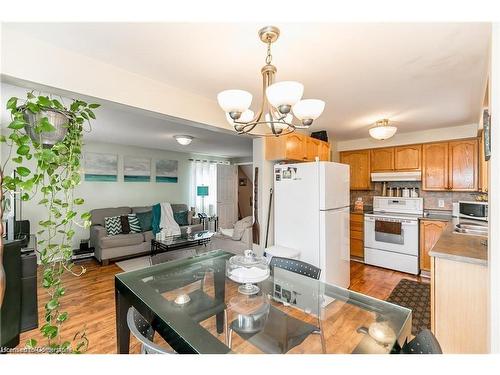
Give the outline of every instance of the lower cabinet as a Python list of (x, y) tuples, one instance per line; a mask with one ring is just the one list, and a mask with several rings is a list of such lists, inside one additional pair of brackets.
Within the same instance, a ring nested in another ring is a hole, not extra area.
[(350, 218), (350, 255), (355, 258), (364, 259), (364, 213), (351, 213)]
[(431, 257), (431, 329), (439, 342), (445, 354), (480, 354), (488, 353), (488, 268), (484, 265), (457, 261), (444, 258)]
[(431, 265), (431, 261), (429, 253), (432, 249), (438, 240), (447, 224), (446, 222), (437, 221), (433, 220), (420, 220), (420, 246), (419, 244), (420, 252), (420, 267), (421, 271), (425, 271), (430, 272)]

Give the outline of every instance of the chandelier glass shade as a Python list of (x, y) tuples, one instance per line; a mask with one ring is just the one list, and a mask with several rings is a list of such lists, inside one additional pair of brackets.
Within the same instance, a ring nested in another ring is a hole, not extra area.
[(383, 119), (376, 122), (374, 127), (370, 128), (369, 131), (370, 136), (378, 140), (385, 140), (390, 138), (395, 135), (397, 131), (397, 127), (393, 125), (390, 124), (388, 119)]
[[(294, 81), (275, 82), (276, 67), (272, 65), (271, 44), (277, 40), (280, 33), (279, 29), (273, 26), (268, 26), (259, 30), (259, 36), (262, 41), (267, 44), (267, 55), (265, 60), (266, 64), (261, 68), (262, 78), (262, 96), (259, 109), (255, 114), (250, 108), (252, 101), (252, 94), (243, 90), (231, 89), (220, 92), (217, 96), (218, 103), (226, 114), (226, 118), (239, 135), (247, 133), (260, 136), (266, 136), (271, 135), (278, 136), (290, 133), (299, 128), (307, 129), (322, 114), (325, 105), (324, 101), (316, 99), (302, 99), (304, 87), (301, 83)], [(294, 115), (299, 121), (298, 125), (293, 123)]]

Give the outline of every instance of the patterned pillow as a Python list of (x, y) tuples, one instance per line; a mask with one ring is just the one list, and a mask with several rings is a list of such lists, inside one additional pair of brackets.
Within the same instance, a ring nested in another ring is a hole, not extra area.
[(178, 225), (183, 226), (189, 225), (188, 220), (188, 211), (180, 211), (178, 212), (173, 212), (174, 219), (177, 223)]
[(122, 230), (120, 216), (116, 216), (112, 217), (105, 217), (104, 219), (105, 227), (106, 231), (109, 236), (113, 236), (122, 233)]
[(142, 229), (138, 218), (136, 214), (128, 214), (128, 220), (130, 231), (130, 233), (138, 233), (142, 232)]

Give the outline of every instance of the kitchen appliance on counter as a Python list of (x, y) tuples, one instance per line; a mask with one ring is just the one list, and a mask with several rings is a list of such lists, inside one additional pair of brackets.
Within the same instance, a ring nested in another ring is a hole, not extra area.
[(364, 233), (365, 255), (365, 263), (399, 271), (415, 274), (419, 274), (419, 230), (418, 219), (423, 216), (423, 198), (383, 197), (374, 197), (373, 204), (373, 213), (365, 214), (365, 229)]
[(331, 284), (345, 288), (349, 287), (350, 281), (350, 202), (349, 179), (349, 166), (344, 164), (329, 162), (308, 162), (292, 164), (275, 164), (274, 169), (274, 223), (275, 245), (300, 250), (300, 260), (321, 268), (321, 280)]
[(488, 221), (488, 202), (476, 201), (458, 201), (458, 214), (459, 218), (464, 218), (484, 221)]

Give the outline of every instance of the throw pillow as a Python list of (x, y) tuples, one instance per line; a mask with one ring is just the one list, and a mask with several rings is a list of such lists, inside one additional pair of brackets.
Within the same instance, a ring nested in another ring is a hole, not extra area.
[(136, 215), (137, 214), (128, 214), (128, 224), (130, 229), (130, 233), (138, 233), (142, 232), (142, 228), (140, 224), (139, 220)]
[(248, 216), (238, 221), (234, 224), (234, 229), (232, 239), (237, 241), (241, 240), (242, 237), (244, 232), (247, 228), (251, 227), (253, 223), (253, 218), (252, 216)]
[(174, 219), (177, 223), (180, 226), (184, 226), (188, 225), (188, 211), (181, 211), (177, 212), (173, 212)]
[(120, 218), (121, 225), (122, 231), (123, 234), (127, 234), (131, 232), (129, 224), (129, 220), (127, 215), (121, 215)]
[(140, 225), (140, 226), (144, 232), (152, 230), (152, 211), (149, 211), (145, 212), (135, 213), (139, 221)]
[(234, 233), (234, 229), (230, 228), (232, 229), (219, 228), (220, 232), (223, 236), (231, 237), (232, 238)]
[(107, 234), (107, 235), (112, 236), (122, 233), (122, 229), (121, 225), (120, 216), (115, 216), (113, 217), (105, 217), (104, 219), (105, 227)]

